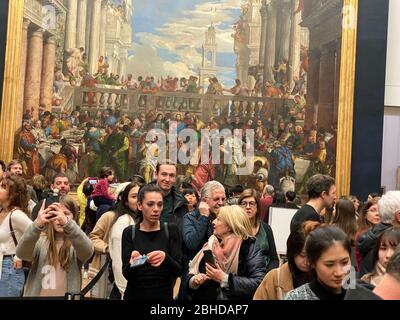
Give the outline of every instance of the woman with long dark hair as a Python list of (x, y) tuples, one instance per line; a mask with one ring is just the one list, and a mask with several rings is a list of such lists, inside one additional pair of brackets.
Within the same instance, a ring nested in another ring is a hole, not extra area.
[[(125, 285), (121, 272), (121, 253), (120, 242), (123, 230), (128, 226), (134, 224), (137, 214), (137, 197), (139, 189), (143, 184), (138, 181), (132, 182), (126, 186), (122, 193), (119, 194), (117, 204), (101, 216), (89, 236), (94, 246), (95, 254), (89, 268), (89, 277), (93, 278), (99, 271), (103, 262), (100, 260), (105, 260), (105, 255), (110, 254), (112, 260), (115, 257), (117, 268), (112, 261), (113, 268), (113, 273), (116, 269), (118, 284), (115, 284), (111, 293), (111, 298), (120, 299), (122, 294), (121, 289)], [(119, 220), (118, 226), (114, 229), (113, 252), (111, 256), (111, 232), (114, 225)], [(92, 294), (100, 298), (106, 298), (107, 294), (99, 293), (96, 286)], [(104, 274), (98, 283), (107, 282), (107, 274)]]
[(310, 281), (309, 266), (305, 254), (304, 245), (308, 234), (321, 224), (319, 222), (311, 221), (306, 221), (301, 227), (294, 230), (289, 236), (287, 240), (287, 251), (286, 256), (288, 261), (281, 266), (268, 272), (267, 274), (258, 288), (253, 298), (255, 300), (283, 300), (288, 292)]
[(22, 267), (22, 261), (20, 257), (16, 255), (16, 247), (25, 231), (32, 222), (27, 214), (28, 197), (26, 184), (23, 178), (14, 174), (4, 173), (0, 178), (0, 270), (0, 297), (17, 297), (21, 294), (25, 280), (25, 276)]
[(382, 233), (377, 240), (373, 258), (374, 267), (373, 271), (369, 273), (364, 275), (361, 280), (372, 285), (377, 286), (381, 281), (386, 271), (389, 259), (390, 259), (400, 242), (400, 227), (391, 227), (382, 232)]
[(110, 230), (109, 241), (109, 250), (112, 263), (112, 268), (115, 281), (111, 298), (122, 298), (125, 291), (127, 282), (122, 273), (122, 265), (121, 246), (122, 236), (124, 229), (135, 224), (138, 218), (138, 209), (137, 202), (139, 190), (142, 184), (138, 182), (132, 182), (127, 186), (119, 196), (118, 204), (115, 210), (115, 218)]
[(339, 199), (335, 205), (335, 213), (333, 219), (332, 224), (342, 229), (349, 237), (353, 246), (354, 244), (355, 236), (357, 229), (356, 215), (356, 211), (354, 205), (352, 201), (347, 199)]
[(363, 234), (374, 226), (380, 223), (380, 218), (378, 204), (380, 197), (376, 197), (367, 201), (365, 205), (362, 207), (359, 218), (358, 217), (357, 223), (358, 227), (355, 236), (355, 254), (357, 263), (357, 267), (360, 272), (360, 270), (362, 257), (358, 249), (358, 240), (362, 234)]
[(350, 258), (351, 250), (350, 240), (343, 230), (335, 226), (330, 225), (317, 228), (308, 235), (305, 245), (305, 252), (311, 270), (312, 278), (311, 282), (305, 284), (291, 291), (286, 295), (285, 300), (343, 300), (346, 293), (344, 285), (346, 278), (350, 271), (351, 262)]

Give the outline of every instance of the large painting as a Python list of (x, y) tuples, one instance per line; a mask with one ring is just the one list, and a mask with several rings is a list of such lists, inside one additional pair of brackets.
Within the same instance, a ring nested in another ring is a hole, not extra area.
[[(8, 139), (13, 142), (12, 157), (22, 159), (27, 179), (41, 173), (49, 180), (58, 172), (66, 173), (75, 184), (87, 177), (96, 177), (103, 166), (113, 167), (118, 181), (124, 181), (136, 173), (151, 181), (161, 154), (176, 159), (179, 179), (192, 183), (198, 190), (207, 180), (217, 179), (229, 188), (239, 184), (262, 190), (264, 185), (271, 184), (276, 188), (304, 193), (306, 179), (317, 172), (333, 175), (349, 163), (346, 148), (351, 146), (351, 137), (344, 141), (347, 147), (338, 155), (338, 135), (347, 136), (351, 119), (352, 97), (343, 97), (354, 89), (354, 76), (356, 0), (199, 0), (189, 1), (157, 0), (19, 0), (9, 6), (24, 5), (17, 22), (19, 44), (8, 44), (8, 51), (13, 45), (18, 55), (12, 60), (18, 73), (7, 89), (14, 106), (2, 111), (2, 121), (11, 111), (14, 135)], [(210, 147), (217, 136), (217, 153)], [(240, 175), (243, 166), (252, 170)], [(224, 130), (233, 134), (218, 136)], [(346, 40), (349, 32), (353, 41)]]

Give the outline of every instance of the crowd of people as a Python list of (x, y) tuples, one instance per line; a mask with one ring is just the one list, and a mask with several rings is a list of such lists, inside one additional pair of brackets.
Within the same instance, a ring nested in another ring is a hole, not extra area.
[[(0, 297), (60, 297), (84, 294), (96, 298), (134, 300), (309, 300), (400, 299), (400, 191), (388, 191), (384, 195), (372, 194), (364, 204), (354, 196), (340, 196), (336, 194), (335, 180), (328, 175), (316, 174), (307, 181), (308, 202), (300, 208), (295, 204), (296, 194), (290, 191), (285, 194), (267, 184), (261, 194), (253, 188), (241, 189), (237, 186), (232, 194), (220, 182), (213, 180), (206, 182), (199, 192), (188, 182), (177, 183), (177, 166), (170, 161), (158, 163), (150, 184), (140, 175), (133, 175), (115, 191), (109, 188), (115, 177), (113, 169), (108, 167), (102, 168), (99, 180), (85, 178), (78, 187), (77, 197), (72, 197), (69, 177), (61, 173), (54, 176), (49, 188), (36, 189), (24, 176), (21, 161), (13, 160), (7, 166), (1, 161), (0, 196)], [(273, 232), (268, 222), (269, 207), (298, 208), (291, 222), (286, 254), (278, 255)], [(83, 277), (89, 282), (90, 292), (81, 291)]]

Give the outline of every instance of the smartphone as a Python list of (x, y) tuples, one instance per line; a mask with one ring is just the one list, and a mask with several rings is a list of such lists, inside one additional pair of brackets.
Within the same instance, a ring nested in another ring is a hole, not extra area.
[(130, 266), (130, 268), (135, 268), (139, 266), (144, 265), (147, 261), (147, 257), (146, 255), (142, 255), (142, 256), (135, 260)]
[(96, 185), (98, 182), (98, 178), (89, 178), (88, 182), (92, 185)]
[(215, 261), (212, 251), (208, 249), (209, 250), (203, 250), (204, 258), (205, 262), (215, 267)]
[(44, 201), (45, 201), (45, 209), (47, 209), (50, 205), (54, 203), (58, 203), (59, 201), (59, 195), (57, 194), (50, 194), (50, 195), (46, 197)]

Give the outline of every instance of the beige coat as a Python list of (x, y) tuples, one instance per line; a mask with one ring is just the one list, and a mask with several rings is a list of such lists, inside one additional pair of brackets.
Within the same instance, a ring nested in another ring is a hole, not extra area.
[(98, 273), (101, 267), (100, 263), (101, 255), (109, 253), (109, 237), (112, 223), (115, 217), (115, 211), (109, 211), (104, 213), (97, 222), (93, 230), (90, 234), (89, 237), (92, 242), (93, 246), (94, 246), (95, 254), (89, 268), (89, 277), (92, 278)]
[(292, 274), (291, 274), (288, 263), (284, 263), (281, 267), (274, 269), (267, 273), (260, 285), (257, 289), (254, 295), (253, 300), (283, 300), (284, 296), (290, 291), (294, 289), (293, 286)]

